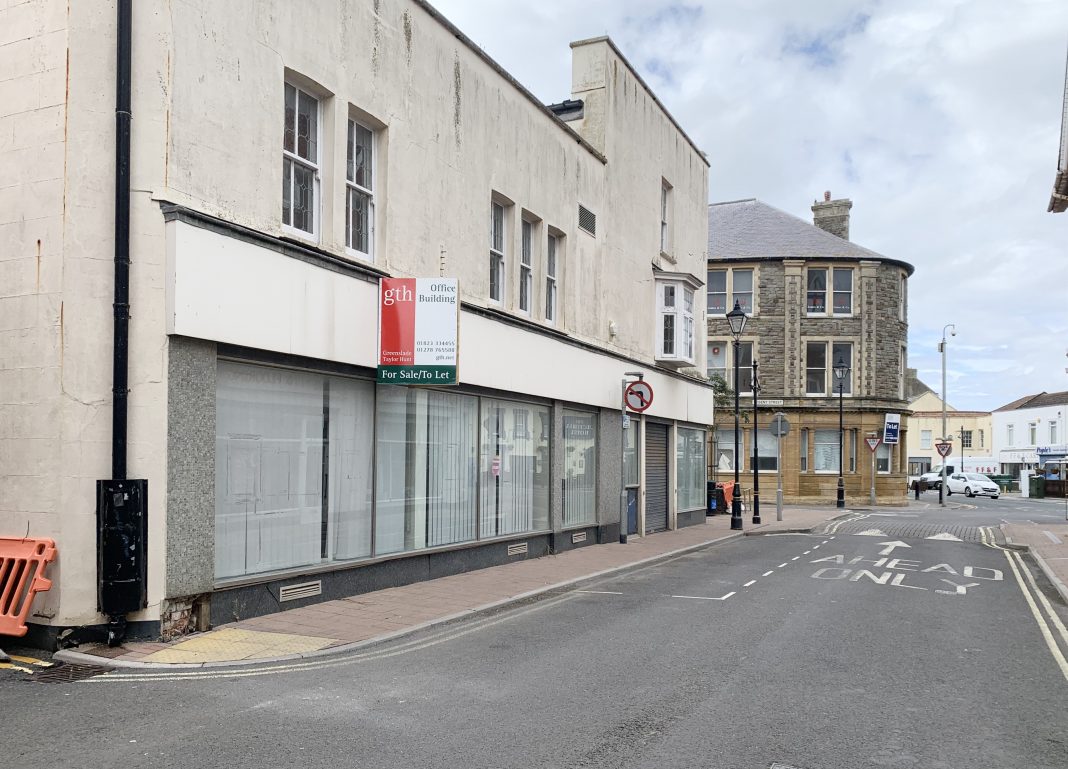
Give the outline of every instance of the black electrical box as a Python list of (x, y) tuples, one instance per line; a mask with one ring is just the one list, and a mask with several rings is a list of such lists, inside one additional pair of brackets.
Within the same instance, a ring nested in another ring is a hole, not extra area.
[(137, 611), (147, 606), (147, 479), (129, 480), (97, 480), (97, 527), (98, 607), (101, 613), (114, 617)]

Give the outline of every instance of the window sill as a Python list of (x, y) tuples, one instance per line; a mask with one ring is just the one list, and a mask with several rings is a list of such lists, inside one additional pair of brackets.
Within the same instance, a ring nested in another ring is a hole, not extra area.
[(318, 233), (311, 233), (282, 223), (282, 231), (283, 235), (302, 243), (317, 246), (321, 243)]
[(344, 249), (345, 256), (352, 260), (370, 264), (374, 264), (374, 258), (373, 254), (366, 253), (358, 251), (346, 246)]

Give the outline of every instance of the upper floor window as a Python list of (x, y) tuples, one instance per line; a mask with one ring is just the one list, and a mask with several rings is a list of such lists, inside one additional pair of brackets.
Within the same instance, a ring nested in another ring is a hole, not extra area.
[(979, 431), (978, 429), (979, 447), (981, 448), (985, 447), (984, 438), (984, 432), (981, 428)]
[(1049, 425), (1049, 442), (1052, 444), (1057, 443), (1058, 437), (1057, 422), (1051, 421)]
[(900, 278), (900, 295), (899, 318), (902, 322), (907, 320), (907, 275), (902, 274)]
[(374, 134), (371, 129), (353, 120), (348, 120), (346, 179), (346, 246), (351, 249), (370, 258), (372, 254), (372, 246), (374, 219)]
[[(708, 343), (708, 349), (706, 373), (710, 379), (714, 376), (721, 378), (730, 388), (734, 388), (733, 351), (733, 343), (723, 340), (715, 340)], [(752, 394), (752, 364), (754, 352), (754, 343), (750, 341), (740, 341), (738, 349), (738, 374), (739, 378), (738, 389), (739, 394)]]
[(1011, 447), (1015, 445), (1014, 442), (1014, 425), (1008, 424), (1006, 427), (1006, 444)]
[(660, 220), (660, 250), (662, 254), (670, 254), (671, 244), (672, 187), (666, 180), (662, 181), (660, 208), (661, 213)]
[(285, 83), (284, 103), (282, 219), (284, 225), (314, 237), (318, 232), (318, 216), (320, 173), (319, 129), (320, 117), (320, 102), (314, 96), (290, 83)]
[(1037, 422), (1031, 422), (1028, 426), (1028, 445), (1032, 446), (1037, 445)]
[(556, 323), (557, 317), (558, 260), (560, 256), (560, 237), (550, 234), (547, 240), (545, 300), (545, 320), (551, 323)]
[(724, 315), (738, 303), (743, 311), (750, 315), (754, 313), (754, 271), (750, 269), (709, 270), (707, 274), (707, 315)]
[(833, 308), (832, 315), (851, 315), (853, 304), (853, 269), (847, 268), (808, 267), (806, 282), (807, 289), (806, 300), (806, 314), (828, 314), (828, 306)]
[(833, 372), (833, 367), (840, 358), (849, 367), (849, 371), (841, 382), (841, 393), (852, 394), (851, 381), (854, 367), (852, 357), (852, 342), (809, 341), (806, 345), (806, 382), (805, 391), (807, 395), (835, 395), (839, 393), (839, 383)]
[(503, 299), (504, 273), (506, 253), (505, 218), (504, 206), (497, 202), (492, 202), (491, 207), (490, 232), (490, 246), (489, 297), (492, 302), (501, 303)]
[(928, 449), (932, 448), (932, 430), (921, 430), (921, 435), (920, 445), (921, 449)]
[(965, 430), (961, 429), (961, 442), (962, 448), (972, 448), (973, 442), (973, 431), (969, 430)]
[(531, 311), (533, 287), (532, 271), (533, 267), (533, 239), (534, 223), (524, 218), (521, 227), (521, 248), (519, 302), (519, 310), (529, 315)]
[(658, 312), (656, 358), (668, 362), (693, 364), (694, 360), (695, 332), (694, 315), (694, 288), (683, 280), (656, 280)]

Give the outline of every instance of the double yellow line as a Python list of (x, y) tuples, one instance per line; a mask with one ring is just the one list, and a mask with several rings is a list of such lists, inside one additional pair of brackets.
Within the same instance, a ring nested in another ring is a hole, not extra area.
[(1068, 661), (1062, 648), (1068, 649), (1068, 631), (1049, 601), (1039, 588), (1031, 572), (1025, 565), (1019, 552), (1001, 547), (996, 542), (992, 527), (980, 527), (980, 537), (983, 545), (1002, 551), (1006, 558), (1047, 646), (1058, 665), (1064, 677), (1068, 682)]

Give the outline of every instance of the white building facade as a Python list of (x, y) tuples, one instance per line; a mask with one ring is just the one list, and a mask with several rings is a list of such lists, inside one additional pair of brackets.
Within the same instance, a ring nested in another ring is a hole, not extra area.
[[(705, 520), (706, 425), (712, 421), (712, 393), (704, 379), (705, 291), (708, 162), (609, 39), (574, 42), (571, 99), (551, 109), (538, 101), (428, 4), (414, 0), (341, 3), (250, 3), (136, 3), (132, 16), (128, 476), (147, 480), (147, 606), (127, 618), (142, 635), (163, 634), (619, 538), (622, 518), (636, 536)], [(39, 595), (31, 620), (45, 640), (63, 628), (98, 624), (95, 483), (111, 477), (113, 358), (115, 21), (99, 9), (40, 0), (0, 10), (0, 27), (29, 40), (0, 111), (0, 164), (13, 171), (0, 224), (2, 282), (0, 365), (0, 533), (54, 538), (60, 550), (53, 590)], [(406, 387), (376, 384), (378, 281), (383, 276), (459, 279), (459, 382), (454, 388)], [(628, 371), (640, 371), (656, 393), (651, 407), (621, 431), (620, 386)]]
[(1033, 472), (1039, 469), (1064, 463), (1068, 453), (1068, 391), (1056, 393), (1042, 393), (1024, 397), (992, 412), (994, 457), (1000, 463), (1000, 473), (1018, 476), (1023, 471)]

